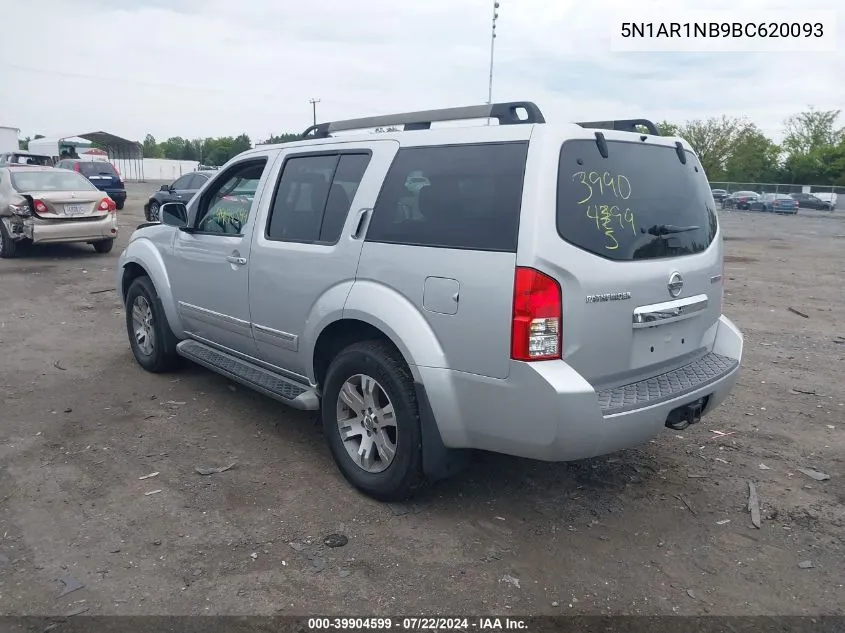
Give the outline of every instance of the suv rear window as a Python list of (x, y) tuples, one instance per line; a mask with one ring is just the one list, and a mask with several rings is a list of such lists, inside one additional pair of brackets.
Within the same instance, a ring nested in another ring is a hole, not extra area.
[(399, 150), (389, 171), (375, 207), (366, 237), (366, 241), (459, 249), (516, 252), (524, 173), (528, 142), (479, 144), (404, 148)]
[(595, 140), (571, 140), (564, 143), (560, 155), (557, 204), (557, 231), (563, 239), (580, 248), (605, 258), (620, 261), (651, 259), (689, 255), (706, 250), (716, 236), (717, 220), (711, 191), (699, 161), (691, 152), (686, 151), (686, 164), (682, 164), (674, 147), (625, 141), (607, 141), (608, 158), (603, 158)]
[(117, 176), (116, 172), (114, 168), (110, 163), (103, 161), (91, 161), (87, 162), (80, 162), (80, 172), (86, 176), (106, 175)]

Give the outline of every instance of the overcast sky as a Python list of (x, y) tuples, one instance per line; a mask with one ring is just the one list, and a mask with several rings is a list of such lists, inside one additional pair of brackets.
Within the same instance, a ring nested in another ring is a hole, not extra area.
[[(101, 130), (140, 141), (149, 132), (158, 139), (247, 134), (256, 142), (272, 133), (299, 132), (311, 122), (310, 97), (319, 97), (318, 119), (325, 120), (486, 102), (492, 0), (8, 0), (4, 3), (0, 68), (0, 124), (21, 128), (21, 135), (66, 135)], [(718, 115), (746, 115), (771, 135), (779, 138), (784, 117), (812, 105), (823, 110), (845, 107), (845, 13), (839, 8), (837, 53), (610, 53), (610, 33), (617, 3), (612, 0), (500, 0), (493, 101), (535, 100), (550, 121), (643, 117), (679, 121)], [(776, 7), (834, 9), (844, 0), (769, 1), (761, 0), (675, 0), (674, 6), (720, 9), (740, 6), (752, 12)]]

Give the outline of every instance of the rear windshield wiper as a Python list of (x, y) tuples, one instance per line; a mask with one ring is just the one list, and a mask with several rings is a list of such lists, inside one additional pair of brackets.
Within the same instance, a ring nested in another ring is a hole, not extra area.
[(656, 225), (648, 229), (647, 233), (657, 236), (661, 236), (698, 230), (700, 227), (695, 225), (691, 226), (681, 226), (667, 225)]

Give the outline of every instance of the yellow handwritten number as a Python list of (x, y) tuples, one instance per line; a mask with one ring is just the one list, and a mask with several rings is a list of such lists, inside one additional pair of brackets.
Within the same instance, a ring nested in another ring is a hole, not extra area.
[(580, 183), (587, 187), (588, 193), (586, 197), (582, 200), (578, 201), (577, 205), (578, 204), (584, 204), (592, 198), (593, 192), (593, 188), (591, 184), (587, 181), (587, 175), (585, 171), (580, 171), (573, 174), (573, 180), (580, 178)]

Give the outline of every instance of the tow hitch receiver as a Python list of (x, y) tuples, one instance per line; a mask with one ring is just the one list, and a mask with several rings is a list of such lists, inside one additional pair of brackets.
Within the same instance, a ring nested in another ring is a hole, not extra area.
[(698, 423), (701, 419), (703, 410), (705, 409), (709, 396), (706, 396), (691, 403), (684, 405), (673, 410), (668, 414), (665, 426), (671, 429), (679, 431), (685, 429), (692, 424)]

